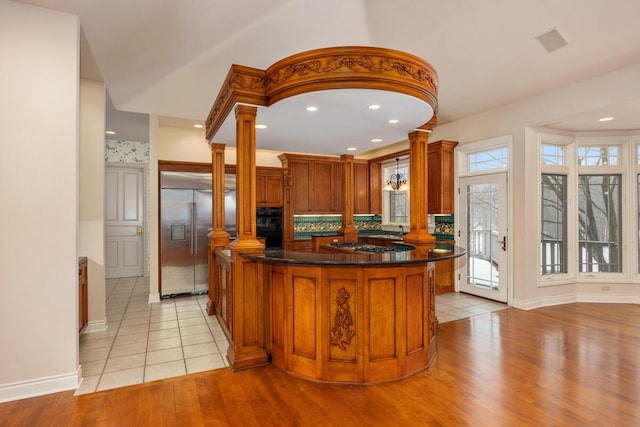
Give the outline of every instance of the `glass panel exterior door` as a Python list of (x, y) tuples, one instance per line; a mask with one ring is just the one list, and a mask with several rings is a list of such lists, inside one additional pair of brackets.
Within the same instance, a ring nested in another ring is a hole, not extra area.
[(460, 243), (466, 246), (467, 252), (465, 274), (461, 276), (459, 290), (468, 293), (498, 301), (507, 302), (508, 276), (508, 257), (509, 243), (507, 239), (507, 189), (505, 173), (460, 178), (461, 226)]

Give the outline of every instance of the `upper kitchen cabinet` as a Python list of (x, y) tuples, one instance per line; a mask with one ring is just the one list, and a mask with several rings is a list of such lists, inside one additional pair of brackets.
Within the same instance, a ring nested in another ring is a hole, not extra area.
[(428, 214), (454, 214), (454, 149), (458, 142), (442, 140), (428, 144)]
[(378, 162), (369, 162), (369, 185), (370, 197), (369, 202), (370, 204), (368, 213), (382, 215), (382, 165)]
[(367, 214), (371, 212), (371, 206), (370, 173), (369, 161), (360, 161), (356, 160), (353, 165), (354, 175), (354, 214)]
[(291, 193), (290, 200), (293, 214), (329, 214), (340, 213), (342, 208), (341, 165), (339, 160), (328, 157), (288, 154), (280, 155), (284, 169), (288, 169), (288, 173), (291, 179)]
[(259, 167), (256, 171), (256, 203), (257, 207), (283, 207), (283, 173), (281, 168), (273, 168)]

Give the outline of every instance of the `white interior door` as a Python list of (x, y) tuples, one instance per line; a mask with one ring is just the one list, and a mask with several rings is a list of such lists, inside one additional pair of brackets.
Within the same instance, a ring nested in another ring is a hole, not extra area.
[(143, 253), (143, 239), (144, 219), (143, 173), (143, 169), (106, 167), (105, 211), (105, 238), (106, 278), (142, 276), (144, 264)]
[(507, 187), (506, 172), (486, 175), (460, 178), (460, 243), (466, 247), (467, 253), (463, 261), (464, 266), (461, 270), (459, 285), (460, 291), (502, 302), (507, 302), (508, 279), (508, 258), (509, 243), (507, 239), (508, 206), (507, 199)]

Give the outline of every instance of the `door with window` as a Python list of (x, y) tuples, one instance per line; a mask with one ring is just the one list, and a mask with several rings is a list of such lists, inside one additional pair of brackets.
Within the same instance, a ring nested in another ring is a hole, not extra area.
[(467, 254), (463, 261), (464, 267), (460, 269), (460, 291), (502, 302), (507, 302), (508, 279), (508, 254), (510, 243), (507, 239), (508, 206), (507, 199), (507, 173), (497, 173), (460, 178), (460, 188), (460, 244), (466, 247)]

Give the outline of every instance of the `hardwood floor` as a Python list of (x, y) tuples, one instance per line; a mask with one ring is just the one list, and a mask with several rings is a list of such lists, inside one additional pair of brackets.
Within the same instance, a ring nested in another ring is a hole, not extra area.
[(438, 358), (431, 368), (402, 381), (366, 387), (318, 384), (292, 377), (271, 366), (233, 373), (226, 369), (206, 372), (75, 397), (72, 391), (0, 404), (0, 426), (193, 426), (206, 425), (229, 426), (494, 426), (640, 426), (640, 305), (579, 303), (526, 311), (511, 308), (442, 324), (438, 330)]

